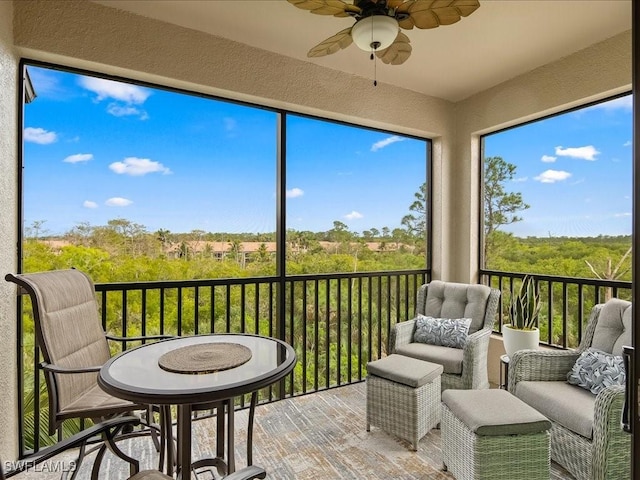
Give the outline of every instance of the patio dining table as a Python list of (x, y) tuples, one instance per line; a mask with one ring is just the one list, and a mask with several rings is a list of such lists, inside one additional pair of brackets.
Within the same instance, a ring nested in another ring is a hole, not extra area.
[[(173, 475), (172, 434), (170, 407), (177, 406), (177, 446), (176, 471), (178, 479), (188, 479), (192, 468), (204, 466), (217, 466), (228, 474), (235, 472), (234, 445), (234, 398), (246, 394), (251, 394), (251, 399), (247, 435), (247, 464), (252, 466), (252, 437), (254, 413), (259, 390), (279, 381), (292, 371), (296, 362), (296, 354), (291, 346), (279, 339), (249, 334), (211, 334), (173, 338), (140, 346), (113, 357), (100, 370), (98, 381), (100, 387), (110, 394), (133, 402), (160, 406), (161, 425), (164, 435), (164, 450), (160, 454), (165, 456), (168, 474)], [(214, 406), (217, 410), (216, 457), (192, 461), (192, 412)], [(225, 417), (227, 421), (227, 431), (225, 435), (224, 422)], [(224, 450), (226, 435), (227, 452), (225, 457)]]

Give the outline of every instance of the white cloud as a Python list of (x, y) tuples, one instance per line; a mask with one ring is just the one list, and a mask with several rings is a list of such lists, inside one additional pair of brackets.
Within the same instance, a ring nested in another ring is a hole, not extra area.
[(114, 172), (118, 174), (124, 174), (132, 176), (141, 176), (150, 173), (161, 172), (159, 173), (168, 174), (172, 173), (170, 169), (164, 166), (160, 163), (149, 159), (144, 159), (133, 157), (129, 157), (120, 162), (115, 162), (109, 165), (109, 168)]
[(76, 154), (66, 157), (63, 161), (63, 162), (70, 163), (75, 163), (86, 162), (93, 159), (93, 154)]
[(83, 206), (86, 208), (94, 209), (99, 207), (97, 203), (92, 201), (87, 200), (83, 202)]
[(304, 191), (301, 189), (296, 187), (286, 191), (286, 197), (289, 198), (293, 198), (300, 197), (304, 195)]
[(93, 77), (81, 77), (79, 81), (80, 85), (86, 89), (93, 92), (97, 95), (96, 100), (99, 102), (105, 99), (109, 98), (129, 104), (140, 104), (144, 103), (151, 93), (151, 91), (135, 85)]
[(633, 214), (630, 212), (625, 212), (623, 213), (618, 213), (614, 214), (614, 217), (629, 217)]
[(622, 145), (626, 147), (632, 146), (632, 141), (630, 140), (626, 142)]
[(595, 105), (591, 108), (597, 109), (612, 110), (623, 109), (631, 111), (633, 106), (633, 95), (627, 95), (622, 97)]
[(230, 117), (225, 117), (223, 120), (225, 130), (228, 132), (231, 132), (237, 129), (237, 122), (234, 118)]
[(533, 178), (538, 181), (542, 183), (555, 183), (560, 181), (564, 181), (572, 175), (571, 173), (565, 171), (553, 170), (550, 169)]
[(28, 70), (29, 76), (38, 97), (46, 97), (59, 99), (66, 94), (59, 84), (58, 77), (54, 74), (36, 67), (29, 67)]
[(541, 161), (544, 163), (552, 163), (556, 161), (557, 157), (548, 155), (544, 155), (541, 157)]
[(125, 207), (131, 205), (133, 202), (130, 200), (125, 198), (119, 197), (113, 197), (108, 199), (105, 203), (107, 206), (118, 207)]
[(594, 146), (590, 145), (589, 146), (579, 147), (574, 147), (564, 148), (561, 146), (557, 146), (555, 149), (555, 154), (559, 156), (564, 156), (586, 160), (593, 161), (597, 159), (594, 157), (600, 153)]
[(146, 111), (138, 109), (139, 108), (129, 105), (123, 106), (116, 103), (111, 103), (107, 108), (107, 112), (112, 115), (117, 117), (126, 116), (139, 116), (141, 120), (147, 120), (149, 117)]
[(363, 218), (363, 215), (360, 213), (356, 211), (352, 211), (351, 213), (345, 215), (344, 218), (350, 220), (358, 219)]
[(375, 152), (391, 144), (402, 141), (405, 139), (396, 135), (392, 136), (377, 142), (372, 145), (371, 150), (373, 152)]
[(23, 137), (24, 141), (29, 142), (40, 144), (44, 145), (53, 143), (57, 141), (57, 134), (40, 128), (28, 127), (24, 129)]

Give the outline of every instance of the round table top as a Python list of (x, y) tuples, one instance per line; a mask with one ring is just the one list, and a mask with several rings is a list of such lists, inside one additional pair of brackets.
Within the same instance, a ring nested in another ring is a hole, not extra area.
[[(296, 361), (296, 354), (292, 347), (284, 342), (274, 338), (248, 334), (212, 334), (174, 338), (144, 345), (124, 352), (112, 358), (101, 368), (98, 378), (98, 382), (102, 389), (114, 396), (138, 403), (167, 404), (192, 404), (213, 402), (252, 392), (276, 382), (292, 371)], [(203, 374), (181, 373), (165, 370), (159, 366), (158, 360), (167, 353), (185, 346), (217, 343), (234, 343), (248, 348), (251, 352), (251, 359), (233, 368)]]

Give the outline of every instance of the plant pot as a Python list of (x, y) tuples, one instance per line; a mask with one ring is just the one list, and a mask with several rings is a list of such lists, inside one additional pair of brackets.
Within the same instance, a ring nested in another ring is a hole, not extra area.
[(509, 324), (504, 324), (502, 330), (504, 347), (507, 355), (511, 358), (516, 351), (526, 349), (538, 349), (540, 334), (538, 327), (530, 330), (523, 330), (514, 328)]

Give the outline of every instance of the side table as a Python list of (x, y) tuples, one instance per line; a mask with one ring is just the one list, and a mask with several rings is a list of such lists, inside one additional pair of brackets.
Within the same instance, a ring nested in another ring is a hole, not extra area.
[(499, 386), (501, 389), (508, 390), (508, 377), (509, 365), (510, 359), (508, 355), (505, 354), (500, 356), (500, 384)]

